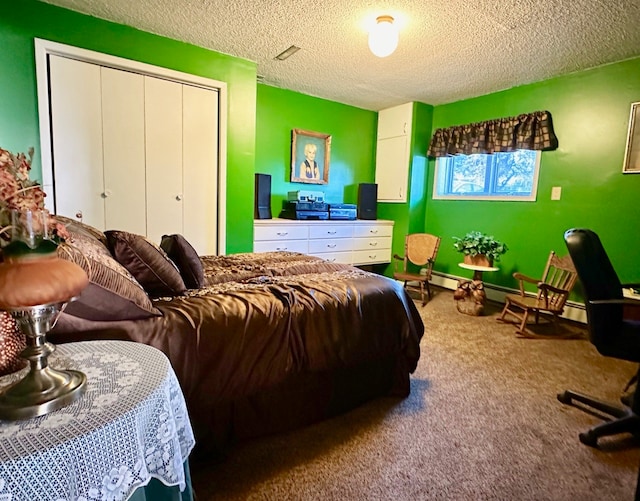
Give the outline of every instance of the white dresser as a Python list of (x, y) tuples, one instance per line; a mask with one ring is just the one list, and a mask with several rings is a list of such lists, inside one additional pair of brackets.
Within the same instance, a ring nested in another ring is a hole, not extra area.
[(337, 220), (315, 221), (294, 220), (276, 218), (254, 221), (254, 252), (283, 251), (293, 251), (320, 257), (329, 261), (355, 265), (366, 265), (390, 262), (394, 221), (388, 220), (361, 220), (345, 221)]

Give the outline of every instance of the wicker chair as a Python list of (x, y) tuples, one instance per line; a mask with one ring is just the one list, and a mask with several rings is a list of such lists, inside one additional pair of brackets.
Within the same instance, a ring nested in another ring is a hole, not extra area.
[[(516, 333), (523, 337), (559, 337), (558, 335), (544, 336), (527, 329), (527, 321), (531, 312), (535, 313), (535, 324), (539, 323), (541, 313), (551, 314), (556, 329), (559, 317), (563, 312), (566, 301), (577, 279), (577, 273), (570, 256), (558, 257), (555, 252), (551, 251), (541, 279), (534, 279), (517, 272), (512, 275), (519, 281), (520, 294), (508, 294), (504, 297), (506, 303), (499, 319), (504, 321), (507, 314), (516, 317), (520, 322)], [(536, 285), (537, 291), (536, 295), (527, 295), (524, 286), (525, 281)]]
[[(422, 306), (426, 305), (425, 294), (425, 284), (427, 290), (428, 298), (431, 299), (431, 293), (429, 283), (432, 273), (432, 268), (436, 258), (440, 243), (440, 237), (424, 233), (416, 233), (412, 234), (408, 234), (405, 239), (405, 251), (403, 256), (396, 254), (394, 255), (396, 270), (394, 273), (394, 279), (403, 281), (406, 289), (419, 289), (422, 302)], [(418, 286), (413, 285), (412, 282), (417, 282)], [(400, 269), (400, 263), (402, 263), (402, 269)]]

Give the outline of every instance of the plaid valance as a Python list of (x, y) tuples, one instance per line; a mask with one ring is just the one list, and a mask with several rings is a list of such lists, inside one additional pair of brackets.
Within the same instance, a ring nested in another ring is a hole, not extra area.
[(547, 111), (537, 111), (533, 113), (481, 122), (438, 129), (434, 133), (426, 155), (433, 157), (439, 157), (460, 154), (470, 155), (478, 153), (489, 154), (497, 152), (506, 152), (520, 149), (537, 150), (555, 150), (558, 146), (558, 141), (553, 130), (551, 114)]

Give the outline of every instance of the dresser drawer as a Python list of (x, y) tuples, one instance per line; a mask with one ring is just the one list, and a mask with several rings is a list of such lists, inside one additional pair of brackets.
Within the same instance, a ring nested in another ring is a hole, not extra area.
[(309, 227), (309, 239), (344, 238), (349, 238), (353, 237), (353, 225), (337, 225), (333, 226), (327, 225), (316, 225)]
[(353, 251), (352, 256), (354, 266), (355, 265), (362, 265), (380, 263), (389, 263), (391, 260), (391, 249), (378, 249), (376, 250), (372, 249), (370, 250), (363, 250)]
[(254, 252), (290, 251), (293, 252), (297, 252), (307, 254), (308, 252), (308, 240), (282, 240), (278, 241), (268, 240), (262, 241), (254, 241)]
[(311, 255), (321, 258), (333, 263), (350, 264), (352, 263), (352, 252), (331, 252), (329, 253), (311, 253)]
[(306, 225), (279, 225), (260, 226), (256, 225), (254, 229), (254, 241), (295, 240), (304, 240), (308, 239), (309, 233), (309, 227)]
[(392, 237), (393, 227), (389, 225), (375, 225), (354, 225), (354, 237)]
[(324, 252), (329, 252), (352, 251), (353, 241), (352, 239), (325, 239), (323, 240), (309, 240), (309, 252), (312, 254)]
[(353, 244), (353, 250), (366, 250), (385, 249), (389, 249), (391, 246), (391, 238), (387, 237), (371, 237), (369, 238), (355, 238), (352, 240)]

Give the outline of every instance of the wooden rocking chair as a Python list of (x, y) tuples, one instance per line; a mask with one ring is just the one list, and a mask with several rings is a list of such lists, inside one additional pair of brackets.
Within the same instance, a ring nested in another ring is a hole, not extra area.
[[(542, 278), (538, 279), (531, 278), (517, 272), (512, 275), (519, 281), (520, 294), (506, 294), (505, 299), (505, 306), (498, 320), (504, 321), (506, 315), (510, 314), (518, 319), (520, 323), (516, 332), (519, 336), (533, 338), (550, 338), (567, 337), (557, 334), (558, 320), (563, 311), (567, 299), (577, 279), (577, 273), (570, 256), (559, 257), (552, 251), (549, 256)], [(552, 315), (552, 320), (556, 334), (552, 335), (537, 334), (526, 327), (530, 312), (535, 312), (535, 324), (539, 323), (540, 313), (547, 313)], [(537, 288), (537, 295), (527, 295), (524, 286), (525, 282), (535, 284)]]
[[(394, 255), (394, 259), (396, 259), (396, 270), (394, 273), (394, 279), (403, 281), (406, 289), (413, 288), (408, 282), (418, 282), (422, 302), (422, 306), (426, 306), (425, 293), (425, 284), (429, 299), (431, 299), (431, 293), (429, 285), (429, 281), (431, 278), (433, 264), (436, 258), (440, 243), (440, 237), (424, 233), (415, 233), (413, 234), (408, 234), (405, 239), (405, 251), (404, 256)], [(409, 269), (411, 263), (417, 267), (422, 267), (421, 272), (413, 272)], [(399, 261), (403, 263), (402, 270), (398, 269)]]

